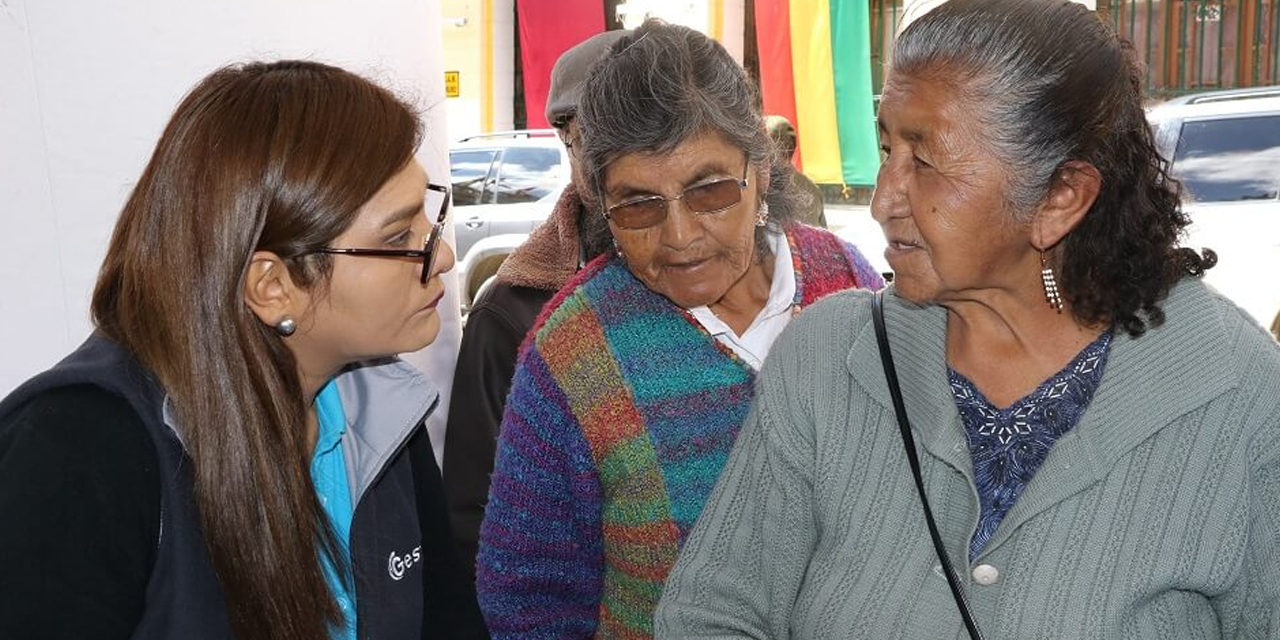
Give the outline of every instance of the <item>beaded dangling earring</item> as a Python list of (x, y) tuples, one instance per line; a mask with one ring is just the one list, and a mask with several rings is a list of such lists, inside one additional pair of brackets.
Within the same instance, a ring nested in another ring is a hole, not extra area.
[(769, 206), (767, 201), (762, 201), (759, 205), (755, 221), (755, 226), (762, 227), (767, 224), (769, 216)]
[(1041, 250), (1040, 257), (1042, 267), (1041, 272), (1042, 283), (1045, 291), (1046, 299), (1049, 305), (1059, 313), (1061, 313), (1063, 306), (1062, 300), (1053, 270), (1048, 262), (1045, 252)]
[(613, 246), (615, 252), (620, 259), (625, 257), (622, 250), (617, 242), (616, 238), (612, 238), (612, 242)]

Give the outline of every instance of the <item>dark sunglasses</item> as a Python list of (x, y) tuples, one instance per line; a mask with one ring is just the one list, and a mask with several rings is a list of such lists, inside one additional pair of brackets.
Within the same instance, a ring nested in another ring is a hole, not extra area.
[(607, 208), (603, 215), (621, 229), (644, 229), (660, 224), (668, 217), (669, 202), (683, 200), (687, 208), (696, 215), (704, 215), (720, 213), (741, 202), (743, 191), (748, 187), (747, 172), (750, 166), (749, 161), (744, 169), (742, 178), (724, 178), (691, 186), (685, 189), (680, 195), (673, 197), (658, 195), (647, 196), (618, 204)]
[(420, 284), (426, 283), (433, 269), (438, 253), (437, 249), (440, 239), (450, 200), (450, 190), (446, 187), (428, 183), (427, 190), (444, 194), (437, 217), (429, 235), (424, 237), (422, 250), (375, 249), (355, 248), (334, 248), (326, 247), (314, 250), (308, 253), (340, 254), (358, 256), (419, 258), (422, 260), (422, 270), (420, 278)]

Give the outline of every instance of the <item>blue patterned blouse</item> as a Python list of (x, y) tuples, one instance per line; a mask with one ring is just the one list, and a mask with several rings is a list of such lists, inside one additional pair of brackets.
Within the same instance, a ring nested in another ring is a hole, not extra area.
[(1003, 409), (997, 408), (965, 377), (948, 367), (953, 395), (965, 428), (980, 502), (979, 522), (970, 543), (970, 559), (976, 558), (1045, 459), (1056, 440), (1075, 426), (1087, 407), (1102, 377), (1112, 337), (1111, 332), (1105, 332), (1082, 350), (1069, 364), (1030, 393)]

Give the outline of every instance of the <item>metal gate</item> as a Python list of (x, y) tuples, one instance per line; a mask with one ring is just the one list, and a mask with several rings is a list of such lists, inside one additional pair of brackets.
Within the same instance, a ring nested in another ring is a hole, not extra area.
[[(1148, 92), (1155, 97), (1212, 89), (1272, 85), (1280, 84), (1280, 0), (1097, 0), (1097, 13), (1133, 44), (1145, 65)], [(883, 80), (883, 63), (887, 61), (902, 14), (902, 0), (871, 0), (871, 13), (873, 82), (878, 94)]]

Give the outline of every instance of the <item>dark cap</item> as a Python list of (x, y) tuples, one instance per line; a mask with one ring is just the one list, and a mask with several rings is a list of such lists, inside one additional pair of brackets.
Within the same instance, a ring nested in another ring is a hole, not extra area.
[(589, 70), (594, 63), (604, 57), (616, 41), (629, 34), (631, 30), (614, 30), (599, 33), (567, 50), (557, 60), (552, 70), (550, 88), (547, 99), (545, 115), (548, 122), (555, 126), (563, 126), (565, 120), (576, 112), (582, 88)]

